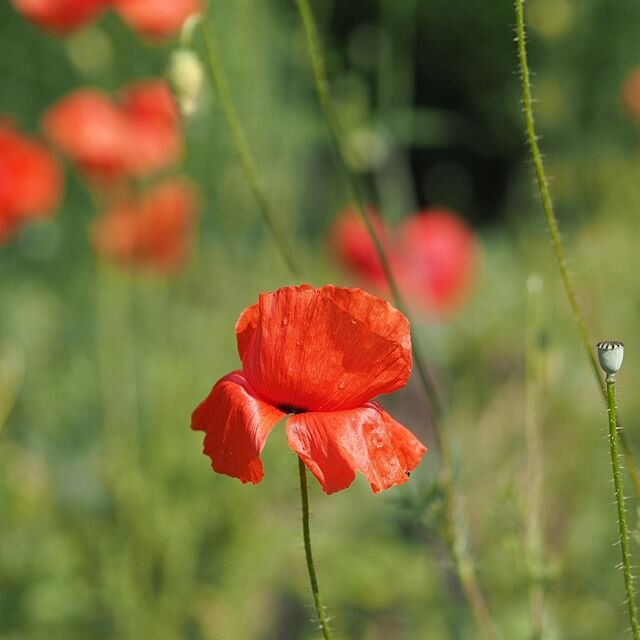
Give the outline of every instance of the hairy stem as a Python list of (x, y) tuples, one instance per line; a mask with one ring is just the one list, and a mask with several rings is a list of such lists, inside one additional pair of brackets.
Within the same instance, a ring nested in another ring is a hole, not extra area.
[[(523, 0), (515, 0), (517, 47), (520, 70), (523, 109), (527, 138), (535, 171), (539, 191), (556, 259), (567, 298), (591, 369), (606, 401), (607, 393), (602, 381), (599, 368), (589, 340), (584, 317), (579, 307), (575, 290), (568, 268), (554, 210), (543, 161), (538, 142), (535, 125), (530, 75), (527, 57)], [(636, 497), (640, 499), (640, 478), (631, 449), (623, 430), (622, 425), (618, 422), (618, 435), (624, 454), (629, 474), (633, 484)]]
[(615, 390), (615, 375), (608, 375), (606, 379), (606, 387), (608, 406), (609, 440), (612, 469), (617, 507), (619, 531), (619, 537), (622, 559), (622, 564), (629, 617), (634, 640), (640, 640), (640, 630), (637, 615), (629, 546), (629, 539), (622, 483), (622, 477), (618, 449)]
[[(474, 567), (469, 556), (467, 546), (463, 542), (458, 520), (458, 511), (453, 472), (452, 457), (447, 440), (438, 425), (442, 410), (441, 402), (422, 355), (415, 334), (412, 329), (412, 339), (414, 346), (414, 361), (433, 413), (433, 427), (437, 448), (441, 451), (442, 466), (440, 479), (444, 490), (450, 550), (457, 574), (477, 624), (485, 640), (494, 640), (495, 634), (484, 597), (478, 583)], [(330, 95), (326, 71), (314, 17), (308, 0), (296, 0), (305, 31), (315, 84), (321, 106), (323, 110), (333, 145), (348, 189), (375, 247), (389, 285), (395, 306), (408, 315), (406, 307), (381, 240), (365, 207), (358, 181), (348, 166), (341, 140), (341, 133)]]
[(328, 621), (319, 590), (312, 552), (310, 533), (309, 508), (306, 468), (302, 459), (298, 458), (302, 512), (302, 523), (305, 552), (308, 571), (313, 598), (316, 611), (322, 632), (325, 640), (331, 640), (332, 636)]
[(247, 181), (263, 217), (278, 247), (282, 257), (292, 275), (299, 276), (301, 271), (294, 257), (294, 253), (291, 247), (278, 223), (276, 215), (258, 175), (255, 161), (250, 149), (248, 142), (233, 101), (225, 72), (221, 60), (220, 52), (215, 31), (204, 17), (199, 23), (206, 49), (209, 74), (213, 85), (215, 89), (231, 136), (232, 142)]

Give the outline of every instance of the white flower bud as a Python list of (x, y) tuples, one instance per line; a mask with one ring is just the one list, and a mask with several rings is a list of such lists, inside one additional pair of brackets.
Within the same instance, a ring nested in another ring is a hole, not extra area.
[(168, 80), (172, 88), (181, 111), (185, 117), (189, 117), (195, 112), (202, 88), (204, 79), (204, 74), (201, 63), (198, 57), (190, 48), (177, 48), (172, 52), (167, 71)]

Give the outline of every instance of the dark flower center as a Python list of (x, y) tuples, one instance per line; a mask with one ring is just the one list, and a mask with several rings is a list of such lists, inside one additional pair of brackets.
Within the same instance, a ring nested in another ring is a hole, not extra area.
[(277, 409), (284, 413), (291, 414), (300, 414), (304, 413), (308, 411), (307, 409), (299, 408), (291, 405), (287, 405), (283, 404), (278, 406)]

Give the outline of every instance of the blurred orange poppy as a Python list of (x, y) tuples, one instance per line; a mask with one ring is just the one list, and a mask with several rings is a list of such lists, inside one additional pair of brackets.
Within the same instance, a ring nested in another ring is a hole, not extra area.
[(409, 379), (412, 364), (409, 324), (406, 318), (387, 302), (361, 290), (327, 286), (317, 289), (303, 284), (259, 295), (259, 302), (243, 311), (236, 325), (236, 337), (242, 368), (222, 378), (192, 414), (192, 428), (205, 432), (204, 453), (210, 457), (215, 471), (255, 484), (262, 480), (264, 473), (260, 455), (269, 434), (276, 424), (289, 413), (286, 428), (288, 443), (315, 476), (327, 495), (346, 488), (354, 481), (356, 470), (366, 476), (374, 493), (407, 481), (409, 474), (419, 463), (426, 449), (412, 433), (393, 419), (373, 398), (402, 388)]
[(57, 162), (50, 152), (39, 142), (20, 133), (9, 120), (0, 120), (0, 243), (8, 241), (22, 224), (29, 220), (53, 215), (59, 203), (62, 189), (62, 175)]
[(184, 263), (192, 246), (197, 205), (197, 195), (194, 187), (185, 180), (169, 179), (156, 185), (139, 196), (122, 200), (94, 222), (91, 235), (93, 244), (98, 254), (124, 266), (165, 273), (176, 272)]

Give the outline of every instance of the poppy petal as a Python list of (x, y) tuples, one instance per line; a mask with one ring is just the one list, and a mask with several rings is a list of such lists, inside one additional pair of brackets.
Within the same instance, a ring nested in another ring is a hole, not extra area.
[(257, 398), (240, 372), (234, 372), (224, 377), (215, 384), (211, 392), (192, 414), (191, 429), (205, 431), (204, 453), (211, 458), (213, 470), (239, 479), (244, 483), (250, 482), (256, 484), (262, 480), (264, 473), (260, 456), (268, 436), (275, 425), (284, 417), (284, 413)]
[(326, 493), (330, 494), (348, 487), (355, 477), (354, 471), (359, 471), (366, 476), (375, 494), (392, 486), (406, 482), (411, 471), (417, 466), (427, 449), (413, 434), (395, 420), (377, 404), (371, 403), (357, 409), (324, 413), (312, 412), (292, 416), (287, 423), (287, 435), (290, 447), (298, 454), (318, 480)]
[(245, 309), (240, 316), (236, 324), (235, 330), (236, 334), (238, 353), (242, 360), (246, 351), (257, 328), (259, 313), (258, 305), (257, 303)]
[[(285, 406), (307, 411), (324, 411), (356, 408), (380, 394), (395, 391), (406, 384), (411, 370), (411, 350), (408, 320), (387, 302), (358, 289), (344, 289), (332, 286), (315, 289), (307, 285), (299, 287), (287, 287), (259, 297), (257, 319), (254, 312), (240, 323), (239, 349), (242, 355), (244, 375), (258, 394), (276, 406)], [(255, 319), (256, 330), (250, 329)]]

